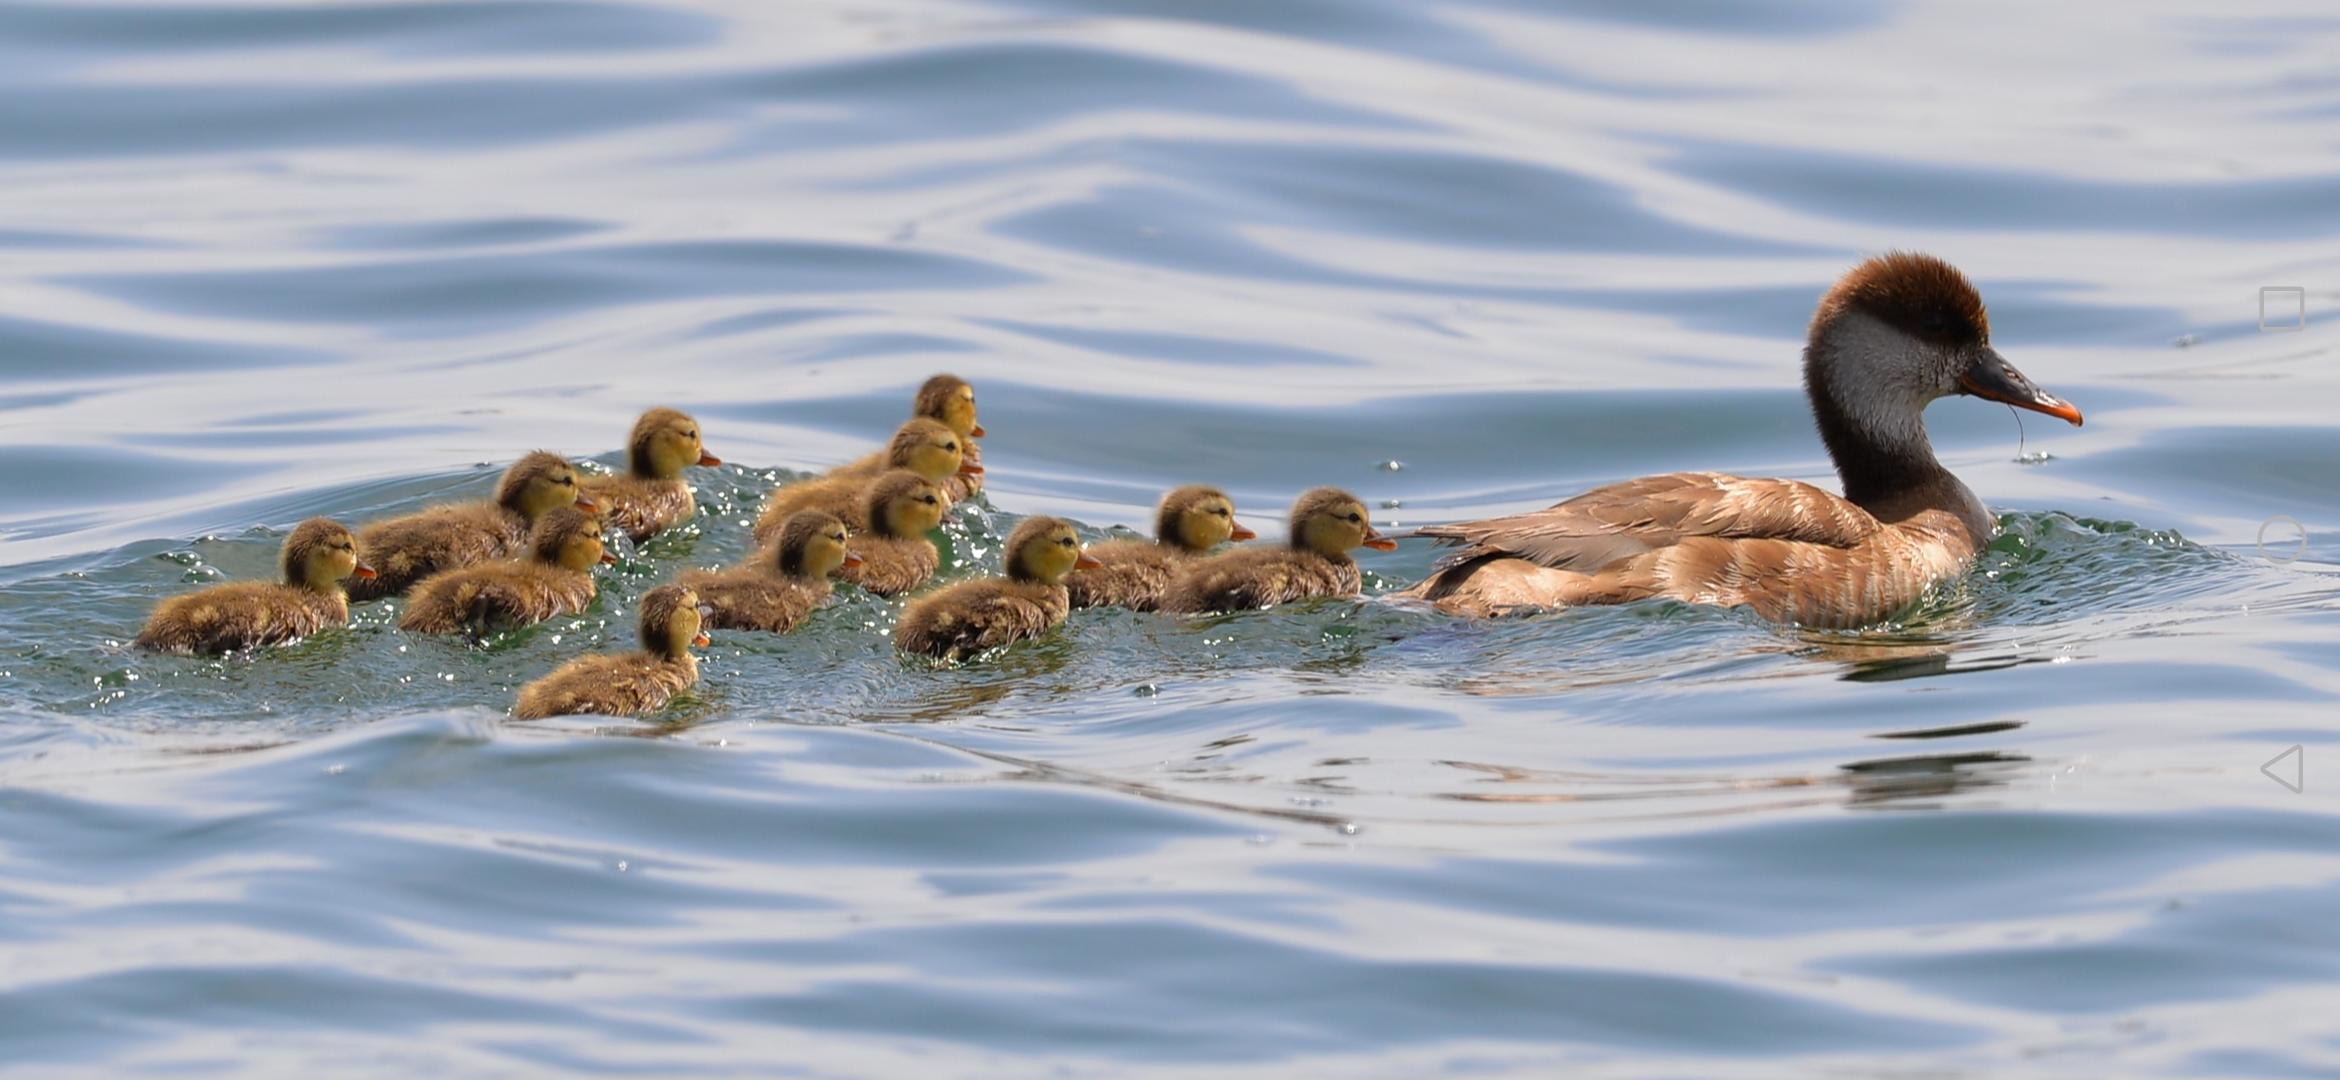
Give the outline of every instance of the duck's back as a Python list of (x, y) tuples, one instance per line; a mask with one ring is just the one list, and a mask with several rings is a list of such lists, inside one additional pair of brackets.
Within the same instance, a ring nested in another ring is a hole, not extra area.
[(280, 583), (242, 582), (212, 587), (166, 600), (155, 610), (135, 642), (138, 647), (165, 652), (211, 654), (286, 642), (348, 623), (348, 607), (340, 598)]
[(826, 583), (815, 583), (784, 577), (758, 568), (743, 566), (717, 572), (694, 571), (678, 576), (677, 583), (693, 589), (708, 610), (704, 625), (714, 629), (730, 629), (785, 633), (792, 630), (825, 601), (831, 592)]
[(1162, 604), (1179, 570), (1201, 558), (1185, 549), (1153, 541), (1124, 539), (1089, 545), (1085, 552), (1103, 564), (1099, 568), (1075, 571), (1065, 579), (1073, 608), (1116, 606), (1142, 611), (1156, 610)]
[(662, 709), (673, 695), (693, 685), (697, 679), (696, 660), (687, 656), (670, 661), (640, 651), (627, 653), (592, 655), (575, 660), (521, 689), (513, 712), (516, 719), (529, 720), (576, 714), (627, 716), (641, 715)]
[(866, 534), (853, 539), (852, 547), (863, 562), (859, 566), (839, 570), (837, 578), (880, 596), (898, 596), (924, 583), (934, 575), (939, 565), (939, 552), (933, 543), (924, 537), (897, 537)]
[[(835, 467), (823, 474), (823, 478), (873, 479), (887, 470), (885, 451), (876, 451), (850, 462)], [(957, 473), (936, 485), (955, 502), (971, 498), (982, 490), (984, 478), (982, 474), (969, 475)], [(977, 439), (961, 439), (963, 462), (969, 465), (981, 465), (981, 450)]]
[(1191, 562), (1173, 579), (1160, 610), (1188, 614), (1255, 609), (1319, 597), (1356, 595), (1361, 590), (1361, 577), (1355, 562), (1345, 557), (1335, 558), (1295, 548), (1263, 546), (1237, 549)]
[(1065, 587), (995, 578), (963, 582), (917, 599), (905, 608), (896, 627), (895, 644), (905, 651), (947, 659), (956, 659), (1023, 639), (1040, 636), (1063, 621), (1070, 611)]
[(1662, 598), (1721, 606), (1746, 605), (1767, 618), (1819, 626), (1859, 626), (1883, 620), (1918, 599), (1929, 585), (1961, 571), (1985, 538), (1977, 536), (1972, 497), (1951, 477), (1887, 523), (1849, 500), (1802, 482), (1681, 472), (1598, 488), (1539, 512), (1420, 530), (1419, 534), (1465, 546), (1428, 579), (1407, 593), (1456, 613), (1480, 615)]
[(582, 490), (599, 508), (600, 516), (638, 544), (657, 534), (691, 519), (695, 513), (695, 501), (690, 486), (682, 479), (654, 479), (618, 474), (587, 478), (582, 483)]
[(593, 601), (597, 591), (591, 575), (533, 561), (516, 559), (440, 572), (417, 584), (399, 627), (410, 632), (442, 634), (467, 630), (487, 631), (528, 626), (560, 615), (580, 613)]
[(758, 545), (767, 545), (773, 542), (788, 519), (799, 511), (814, 510), (830, 513), (856, 532), (867, 529), (865, 497), (871, 478), (862, 476), (823, 476), (799, 481), (783, 486), (772, 493), (754, 527), (753, 533)]
[(516, 553), (525, 545), (528, 522), (518, 513), (489, 502), (481, 501), (437, 507), (366, 526), (357, 533), (360, 553), (376, 571), (376, 578), (350, 582), (351, 599), (366, 600), (402, 594), (425, 577), (441, 571), (484, 563)]

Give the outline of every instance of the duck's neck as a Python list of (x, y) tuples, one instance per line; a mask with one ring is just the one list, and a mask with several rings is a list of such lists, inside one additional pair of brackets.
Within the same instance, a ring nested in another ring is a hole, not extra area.
[(1840, 478), (1846, 499), (1868, 509), (1899, 501), (1913, 492), (1934, 488), (1946, 480), (1957, 483), (1936, 459), (1923, 422), (1923, 400), (1862, 399), (1855, 388), (1843, 384), (1843, 373), (1864, 362), (1841, 351), (1852, 346), (1824, 336), (1807, 345), (1805, 365), (1807, 395), (1818, 431)]

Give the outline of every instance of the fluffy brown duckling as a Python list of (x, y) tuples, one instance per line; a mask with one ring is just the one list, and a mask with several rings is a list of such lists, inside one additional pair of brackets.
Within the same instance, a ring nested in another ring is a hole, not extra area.
[(1359, 571), (1348, 552), (1361, 546), (1386, 551), (1398, 546), (1369, 525), (1367, 510), (1355, 496), (1338, 488), (1320, 487), (1300, 495), (1289, 513), (1290, 539), (1288, 545), (1241, 548), (1190, 563), (1171, 586), (1160, 610), (1181, 614), (1256, 609), (1318, 597), (1356, 595), (1362, 586)]
[(1234, 521), (1232, 502), (1224, 492), (1206, 485), (1189, 485), (1167, 492), (1157, 509), (1154, 540), (1122, 539), (1089, 546), (1088, 554), (1102, 564), (1098, 569), (1077, 571), (1065, 579), (1073, 607), (1118, 606), (1141, 611), (1157, 610), (1179, 571), (1223, 542), (1253, 540), (1257, 534)]
[(280, 582), (241, 582), (215, 586), (168, 599), (157, 607), (134, 643), (141, 648), (165, 652), (214, 654), (293, 641), (348, 622), (348, 607), (343, 580), (371, 578), (375, 572), (357, 557), (356, 539), (346, 527), (323, 517), (302, 522), (285, 540), (280, 553)]
[(642, 648), (635, 652), (595, 654), (575, 659), (521, 689), (513, 710), (514, 719), (531, 720), (574, 714), (637, 716), (661, 710), (674, 694), (697, 683), (697, 661), (689, 648), (711, 644), (702, 632), (698, 596), (691, 589), (676, 584), (649, 589), (641, 598), (638, 632)]
[[(962, 455), (967, 464), (980, 466), (980, 448), (975, 441), (987, 433), (978, 420), (974, 389), (967, 381), (955, 375), (945, 373), (932, 376), (921, 385), (913, 400), (913, 417), (941, 422), (962, 438)], [(984, 475), (979, 468), (974, 472), (960, 473), (937, 481), (954, 502), (970, 498), (983, 488)], [(874, 476), (888, 468), (884, 452), (879, 451), (832, 470), (828, 475)]]
[(418, 583), (399, 625), (404, 631), (434, 634), (482, 632), (528, 626), (560, 615), (583, 612), (597, 594), (591, 571), (597, 565), (617, 562), (604, 548), (601, 520), (571, 507), (558, 507), (542, 516), (532, 530), (527, 556), (443, 571)]
[(951, 500), (936, 484), (908, 470), (895, 470), (880, 476), (869, 488), (865, 512), (870, 527), (853, 541), (860, 563), (841, 571), (838, 578), (879, 596), (900, 596), (930, 579), (939, 567), (939, 553), (928, 534), (940, 525)]
[(805, 510), (793, 515), (783, 526), (776, 543), (759, 551), (749, 562), (723, 571), (690, 571), (680, 576), (677, 583), (695, 590), (707, 610), (705, 625), (711, 628), (787, 633), (831, 596), (830, 577), (842, 569), (859, 566), (862, 560), (848, 546), (848, 532), (840, 519), (823, 511)]
[(583, 493), (599, 506), (602, 517), (638, 544), (695, 516), (695, 501), (690, 487), (681, 477), (689, 466), (715, 467), (722, 461), (704, 450), (699, 424), (690, 415), (668, 408), (654, 408), (642, 414), (629, 435), (627, 473), (584, 478)]
[[(753, 530), (759, 544), (769, 544), (788, 517), (803, 509), (819, 509), (837, 516), (856, 531), (866, 531), (868, 494), (873, 478), (867, 475), (827, 475), (787, 485), (772, 493)], [(956, 474), (980, 474), (982, 468), (963, 461), (965, 439), (940, 422), (917, 417), (900, 426), (885, 452), (888, 469), (908, 469), (939, 486)]]
[(1094, 569), (1098, 564), (1083, 552), (1076, 532), (1068, 522), (1052, 517), (1033, 517), (1022, 522), (1007, 538), (1006, 576), (960, 582), (912, 601), (902, 613), (893, 639), (896, 647), (905, 651), (950, 660), (1044, 634), (1068, 617), (1069, 600), (1063, 579), (1077, 569)]
[(559, 455), (537, 450), (526, 455), (505, 470), (492, 500), (443, 505), (363, 527), (358, 534), (361, 546), (378, 572), (375, 578), (359, 581), (350, 598), (361, 601), (402, 594), (420, 580), (438, 572), (507, 557), (523, 549), (534, 523), (553, 508), (572, 505), (590, 512), (597, 506), (580, 492), (578, 472)]

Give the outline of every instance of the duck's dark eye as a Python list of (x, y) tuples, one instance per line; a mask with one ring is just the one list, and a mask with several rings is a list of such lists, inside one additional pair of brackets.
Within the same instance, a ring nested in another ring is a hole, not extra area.
[(698, 438), (698, 433), (692, 430), (685, 430), (680, 433), (685, 438)]
[(924, 504), (933, 505), (938, 501), (936, 496), (930, 494), (922, 497), (920, 501)]
[(955, 442), (947, 442), (941, 446), (944, 451), (955, 451), (959, 449)]
[(1214, 515), (1224, 517), (1231, 516), (1231, 508), (1223, 507), (1219, 507), (1211, 511)]
[(1071, 538), (1061, 538), (1058, 542), (1060, 546), (1071, 547), (1076, 545), (1076, 541)]
[(1346, 516), (1346, 520), (1352, 523), (1361, 523), (1361, 517), (1358, 513), (1352, 512)]

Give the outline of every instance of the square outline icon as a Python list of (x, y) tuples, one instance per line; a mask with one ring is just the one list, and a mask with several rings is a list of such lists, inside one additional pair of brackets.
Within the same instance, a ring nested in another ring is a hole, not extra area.
[[(2262, 286), (2259, 292), (2259, 327), (2262, 333), (2275, 333), (2303, 331), (2306, 327), (2306, 290), (2300, 286)], [(2297, 321), (2295, 325), (2281, 325), (2269, 326), (2268, 321), (2268, 302), (2270, 294), (2288, 294), (2297, 302)]]

